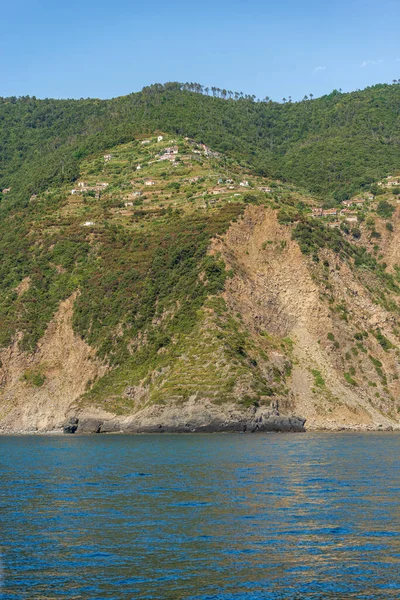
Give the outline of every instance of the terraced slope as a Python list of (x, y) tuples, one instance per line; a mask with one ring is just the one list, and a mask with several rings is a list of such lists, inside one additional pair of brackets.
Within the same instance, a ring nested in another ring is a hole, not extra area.
[(399, 423), (398, 374), (399, 296), (397, 250), (399, 212), (396, 187), (384, 182), (367, 201), (356, 204), (339, 215), (319, 215), (317, 200), (290, 185), (258, 176), (229, 158), (189, 139), (156, 132), (83, 158), (74, 184), (55, 185), (29, 197), (25, 208), (15, 208), (4, 213), (0, 242), (2, 287), (0, 291), (1, 354), (0, 389), (0, 426), (3, 431), (58, 429), (72, 417), (71, 428), (80, 431), (185, 431), (262, 429), (301, 430), (303, 422), (292, 414), (307, 418), (309, 427), (397, 427)]

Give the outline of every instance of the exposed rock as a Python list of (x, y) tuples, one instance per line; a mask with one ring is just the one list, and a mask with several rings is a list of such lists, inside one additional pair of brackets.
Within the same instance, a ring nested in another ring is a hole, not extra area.
[(64, 425), (63, 430), (64, 434), (73, 434), (77, 431), (79, 420), (77, 417), (71, 417), (68, 422)]
[(101, 411), (90, 413), (87, 408), (79, 417), (78, 434), (91, 433), (201, 433), (226, 432), (305, 432), (305, 419), (297, 416), (281, 416), (276, 408), (251, 408), (244, 410), (236, 405), (228, 405), (218, 406), (207, 401), (197, 404), (194, 400), (182, 405), (171, 405), (166, 407), (152, 406), (145, 409), (136, 414), (125, 417), (116, 417), (112, 414)]

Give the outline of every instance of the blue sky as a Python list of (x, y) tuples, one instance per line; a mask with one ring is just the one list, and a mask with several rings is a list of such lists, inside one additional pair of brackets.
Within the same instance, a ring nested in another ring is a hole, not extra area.
[(1, 1), (0, 72), (0, 96), (35, 95), (39, 97), (73, 98), (88, 97), (108, 98), (129, 93), (155, 82), (176, 81), (191, 81), (252, 94), (262, 98), (268, 95), (277, 101), (289, 96), (296, 100), (309, 93), (318, 96), (338, 88), (348, 91), (400, 78), (400, 36), (398, 32), (400, 13), (400, 0), (331, 0), (282, 0), (274, 2), (267, 0), (204, 0), (200, 2), (181, 1), (89, 0), (16, 0), (6, 3)]

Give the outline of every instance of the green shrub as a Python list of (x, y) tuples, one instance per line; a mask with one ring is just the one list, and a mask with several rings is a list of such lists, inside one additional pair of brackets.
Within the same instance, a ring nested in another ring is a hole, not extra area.
[(317, 387), (321, 388), (325, 386), (325, 381), (322, 376), (319, 370), (314, 369), (311, 371), (314, 378), (314, 385)]
[(357, 382), (353, 379), (350, 373), (347, 372), (343, 374), (345, 378), (348, 383), (354, 386), (358, 386)]

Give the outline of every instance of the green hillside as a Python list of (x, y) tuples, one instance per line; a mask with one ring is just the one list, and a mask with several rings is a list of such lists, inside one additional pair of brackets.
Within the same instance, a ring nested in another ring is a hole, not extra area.
[(292, 182), (318, 194), (325, 199), (341, 199), (398, 169), (400, 161), (400, 84), (378, 85), (364, 90), (345, 94), (335, 91), (324, 97), (295, 103), (257, 102), (251, 97), (225, 93), (223, 97), (205, 94), (202, 86), (171, 83), (147, 87), (138, 93), (110, 100), (39, 100), (29, 97), (0, 99), (0, 189), (12, 187), (11, 201), (26, 202), (27, 196), (46, 188), (50, 184), (72, 181), (78, 176), (80, 158), (130, 140), (137, 134), (159, 130), (175, 135), (189, 136), (252, 166), (258, 173)]
[(352, 94), (336, 93), (321, 99), (285, 104), (210, 96), (169, 84), (110, 101), (9, 99), (0, 104), (1, 131), (0, 272), (0, 421), (14, 429), (26, 407), (37, 402), (37, 427), (44, 427), (39, 409), (45, 402), (49, 423), (59, 423), (52, 403), (55, 393), (63, 405), (58, 420), (73, 409), (93, 419), (97, 410), (122, 419), (152, 409), (151, 426), (158, 423), (158, 410), (184, 406), (188, 422), (194, 406), (209, 424), (236, 421), (229, 411), (275, 410), (278, 405), (289, 415), (295, 411), (322, 427), (335, 415), (334, 428), (348, 423), (378, 424), (382, 414), (388, 427), (398, 420), (399, 292), (400, 171), (398, 125), (399, 85), (379, 86)]
[[(230, 274), (219, 257), (209, 254), (210, 239), (224, 233), (249, 204), (272, 204), (290, 199), (292, 205), (305, 207), (308, 200), (287, 184), (277, 184), (240, 167), (235, 161), (187, 138), (163, 136), (136, 139), (107, 149), (106, 155), (97, 153), (79, 161), (79, 177), (74, 183), (54, 184), (43, 191), (30, 196), (26, 206), (9, 211), (0, 222), (0, 344), (8, 346), (18, 331), (20, 349), (33, 352), (60, 303), (79, 289), (74, 311), (73, 328), (113, 370), (89, 394), (88, 398), (117, 397), (130, 385), (138, 385), (148, 373), (173, 363), (177, 370), (184, 354), (186, 376), (205, 393), (212, 388), (221, 401), (228, 396), (242, 376), (257, 396), (270, 392), (253, 365), (245, 347), (255, 353), (240, 322), (226, 316), (222, 298), (216, 299)], [(177, 372), (168, 383), (154, 386), (154, 399), (161, 399), (167, 388), (170, 395), (182, 396), (186, 379)], [(216, 371), (213, 350), (222, 354)], [(206, 356), (211, 362), (205, 373)], [(40, 372), (32, 374), (41, 381)], [(192, 347), (192, 334), (197, 343)], [(224, 357), (224, 348), (230, 358)]]

